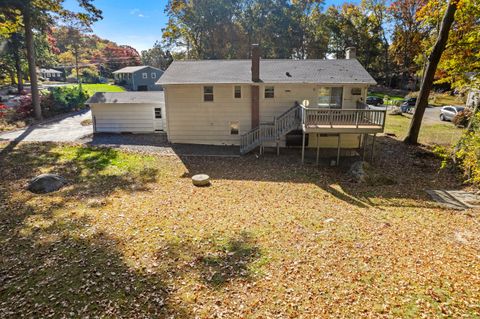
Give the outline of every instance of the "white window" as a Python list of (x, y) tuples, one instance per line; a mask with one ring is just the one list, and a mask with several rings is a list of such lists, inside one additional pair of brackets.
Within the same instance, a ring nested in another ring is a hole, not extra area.
[(210, 102), (214, 101), (214, 95), (213, 86), (204, 86), (203, 91), (204, 97), (204, 101), (206, 102)]
[(268, 86), (266, 87), (265, 88), (264, 97), (267, 98), (274, 98), (274, 87), (272, 86)]
[(143, 79), (147, 79), (148, 78), (148, 74), (145, 72), (146, 73), (142, 73), (142, 77)]
[(239, 133), (239, 122), (237, 121), (232, 121), (234, 122), (230, 122), (230, 134), (233, 135), (238, 135)]
[(341, 87), (320, 87), (318, 91), (318, 107), (327, 108), (335, 108), (340, 109), (342, 106), (343, 92), (343, 88)]
[(241, 86), (235, 86), (234, 89), (234, 98), (238, 99), (241, 98)]
[(151, 78), (154, 79), (156, 78), (156, 73), (154, 72), (151, 73)]
[(162, 115), (161, 108), (156, 108), (154, 109), (155, 115), (155, 119), (161, 119), (162, 117)]

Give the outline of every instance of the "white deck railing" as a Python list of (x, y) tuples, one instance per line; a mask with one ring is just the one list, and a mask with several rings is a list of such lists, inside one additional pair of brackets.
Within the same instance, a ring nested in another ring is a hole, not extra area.
[(302, 110), (302, 123), (305, 128), (314, 127), (328, 126), (331, 128), (343, 126), (348, 127), (354, 127), (356, 128), (368, 126), (381, 127), (383, 128), (385, 124), (386, 110), (351, 109), (328, 109), (308, 108), (301, 106)]

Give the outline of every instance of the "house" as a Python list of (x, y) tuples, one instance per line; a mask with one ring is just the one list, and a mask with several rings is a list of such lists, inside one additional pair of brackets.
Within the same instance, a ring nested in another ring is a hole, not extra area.
[(163, 71), (157, 68), (149, 66), (129, 66), (113, 72), (115, 83), (116, 84), (123, 86), (130, 91), (158, 91), (162, 90), (162, 87), (156, 83), (162, 75)]
[(114, 133), (128, 132), (135, 133), (146, 133), (163, 132), (166, 126), (166, 118), (163, 92), (111, 92), (105, 93), (101, 92), (97, 92), (85, 103), (90, 106), (92, 114), (92, 120), (95, 133), (105, 132)]
[(242, 155), (258, 147), (262, 150), (266, 146), (284, 147), (289, 146), (302, 146), (302, 157), (306, 148), (337, 148), (340, 155), (340, 148), (358, 148), (365, 143), (366, 136), (370, 134), (374, 136), (384, 130), (385, 110), (368, 110), (365, 103), (368, 86), (377, 84), (355, 57), (355, 48), (347, 48), (347, 58), (340, 60), (261, 60), (258, 45), (253, 45), (251, 60), (226, 60), (174, 61), (157, 83), (163, 86), (165, 96), (166, 126), (169, 141), (173, 143), (183, 143), (225, 145), (239, 145)]
[(47, 80), (54, 81), (59, 81), (63, 79), (63, 72), (53, 69), (49, 69), (41, 68), (38, 73), (39, 73), (40, 77), (41, 77)]

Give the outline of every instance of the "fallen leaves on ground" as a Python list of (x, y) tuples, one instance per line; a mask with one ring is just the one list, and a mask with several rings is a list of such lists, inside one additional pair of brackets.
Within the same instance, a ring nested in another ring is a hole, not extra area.
[[(7, 318), (38, 317), (108, 317), (145, 318), (173, 316), (177, 318), (408, 318), (475, 317), (480, 315), (480, 225), (478, 212), (463, 213), (437, 207), (425, 194), (424, 189), (460, 186), (450, 171), (438, 171), (436, 158), (418, 159), (417, 150), (389, 139), (379, 140), (378, 151), (381, 155), (373, 166), (397, 181), (397, 185), (371, 186), (350, 183), (344, 176), (345, 168), (300, 166), (299, 157), (277, 156), (231, 158), (161, 157), (77, 146), (33, 143), (21, 144), (1, 160), (0, 201), (0, 313)], [(34, 195), (24, 189), (25, 182), (41, 172), (55, 172), (66, 177), (70, 184), (58, 192), (47, 195)], [(210, 174), (212, 187), (195, 188), (188, 177), (198, 173)]]

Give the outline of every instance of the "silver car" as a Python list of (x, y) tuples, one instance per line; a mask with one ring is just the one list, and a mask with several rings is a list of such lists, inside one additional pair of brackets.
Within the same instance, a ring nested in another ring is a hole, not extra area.
[(442, 107), (440, 115), (440, 120), (445, 121), (452, 121), (455, 116), (459, 113), (463, 111), (464, 111), (465, 108), (461, 106), (446, 106)]

